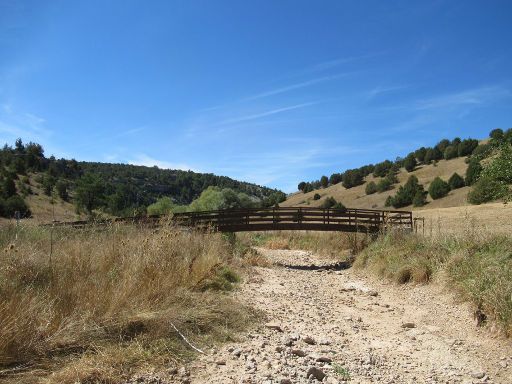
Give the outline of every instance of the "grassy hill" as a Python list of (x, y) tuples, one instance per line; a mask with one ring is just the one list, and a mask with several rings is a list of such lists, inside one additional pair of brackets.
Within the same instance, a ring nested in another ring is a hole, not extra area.
[[(337, 201), (342, 202), (345, 206), (353, 208), (368, 208), (385, 209), (385, 202), (387, 197), (395, 194), (399, 185), (403, 185), (410, 175), (415, 175), (428, 191), (429, 185), (435, 177), (439, 176), (444, 180), (448, 180), (451, 175), (456, 172), (463, 177), (468, 166), (465, 162), (466, 158), (461, 157), (449, 160), (440, 160), (437, 164), (421, 165), (417, 166), (413, 172), (408, 172), (402, 167), (397, 175), (399, 183), (393, 185), (393, 189), (380, 193), (375, 193), (367, 196), (365, 192), (366, 183), (372, 181), (377, 181), (380, 179), (370, 175), (365, 178), (365, 183), (361, 185), (347, 189), (340, 183), (324, 188), (305, 193), (300, 192), (289, 195), (286, 201), (280, 204), (282, 206), (302, 206), (319, 207), (327, 197), (334, 197)], [(450, 192), (447, 196), (437, 200), (432, 200), (429, 196), (427, 199), (428, 203), (423, 207), (415, 208), (425, 210), (423, 209), (454, 207), (468, 205), (466, 201), (466, 196), (470, 187), (464, 187)], [(318, 193), (322, 197), (318, 200), (314, 200), (314, 195)]]

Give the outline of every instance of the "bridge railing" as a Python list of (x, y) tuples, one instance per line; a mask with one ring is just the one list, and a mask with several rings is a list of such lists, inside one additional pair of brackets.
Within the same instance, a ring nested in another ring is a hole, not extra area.
[[(331, 209), (299, 207), (280, 207), (273, 208), (236, 209), (178, 213), (171, 216), (171, 221), (178, 225), (193, 227), (207, 227), (223, 231), (244, 231), (282, 229), (301, 230), (305, 229), (330, 231), (367, 232), (375, 232), (392, 228), (400, 228), (412, 231), (413, 225), (412, 212), (403, 211), (363, 209)], [(92, 222), (84, 221), (52, 223), (47, 225), (78, 227), (104, 225), (109, 225), (113, 223), (142, 224), (159, 225), (162, 216), (155, 215), (151, 216), (131, 217), (116, 218), (111, 220), (97, 221)]]
[(314, 227), (320, 230), (322, 225), (326, 229), (336, 230), (335, 227), (351, 227), (356, 229), (376, 231), (384, 227), (404, 227), (412, 230), (412, 213), (401, 211), (388, 211), (365, 209), (331, 209), (294, 207), (250, 209), (239, 209), (215, 211), (191, 212), (174, 214), (174, 220), (179, 224), (191, 226), (212, 226), (222, 230), (228, 228), (243, 230), (249, 230), (253, 227), (261, 228), (274, 226), (281, 229), (287, 226), (291, 229)]

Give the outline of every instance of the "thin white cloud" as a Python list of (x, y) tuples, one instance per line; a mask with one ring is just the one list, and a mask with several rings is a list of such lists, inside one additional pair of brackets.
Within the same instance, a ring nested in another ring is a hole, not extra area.
[(511, 92), (503, 87), (497, 86), (485, 87), (475, 89), (452, 93), (421, 100), (417, 102), (415, 108), (420, 110), (447, 109), (464, 106), (479, 106), (507, 97), (511, 97)]
[(219, 123), (218, 125), (223, 125), (243, 122), (257, 119), (289, 111), (294, 110), (300, 109), (317, 104), (319, 102), (308, 102), (306, 103), (302, 103), (290, 106), (278, 108), (266, 111), (259, 113), (241, 116), (233, 118), (227, 119)]
[(313, 67), (309, 68), (309, 72), (314, 72), (326, 70), (334, 68), (344, 64), (367, 59), (379, 56), (383, 54), (383, 52), (374, 53), (357, 56), (341, 57), (334, 59), (328, 60), (315, 64)]
[(321, 83), (336, 80), (350, 75), (352, 73), (343, 73), (339, 74), (330, 76), (325, 76), (294, 84), (274, 89), (251, 96), (242, 99), (241, 101), (249, 101), (263, 98), (283, 93), (302, 88), (307, 87)]
[(160, 160), (153, 158), (146, 154), (141, 153), (136, 156), (132, 159), (126, 162), (133, 165), (138, 165), (151, 167), (156, 166), (163, 169), (182, 170), (186, 171), (191, 170), (196, 172), (200, 172), (193, 167), (184, 163), (175, 163), (163, 160)]
[(46, 127), (46, 120), (43, 118), (34, 114), (16, 111), (14, 107), (11, 104), (5, 103), (0, 110), (0, 133), (10, 136), (11, 140), (13, 136), (20, 137), (24, 140), (31, 140), (42, 141), (42, 138), (51, 135), (53, 132)]
[(365, 95), (366, 99), (370, 100), (375, 98), (385, 93), (392, 92), (408, 88), (410, 86), (406, 85), (399, 85), (395, 86), (378, 86), (366, 92)]

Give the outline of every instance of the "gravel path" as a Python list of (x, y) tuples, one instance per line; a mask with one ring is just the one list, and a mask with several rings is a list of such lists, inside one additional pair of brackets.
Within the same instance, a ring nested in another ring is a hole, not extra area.
[[(251, 278), (243, 284), (236, 295), (242, 301), (263, 310), (270, 321), (250, 334), (242, 335), (238, 343), (224, 346), (219, 350), (200, 358), (181, 377), (180, 381), (188, 383), (317, 383), (512, 383), (512, 342), (497, 336), (493, 337), (488, 329), (476, 328), (469, 306), (459, 303), (438, 285), (400, 287), (357, 274), (352, 270), (308, 270), (277, 266), (269, 268), (256, 268)], [(326, 261), (317, 258), (307, 252), (298, 251), (257, 249), (261, 253), (276, 263), (292, 266), (325, 265)]]

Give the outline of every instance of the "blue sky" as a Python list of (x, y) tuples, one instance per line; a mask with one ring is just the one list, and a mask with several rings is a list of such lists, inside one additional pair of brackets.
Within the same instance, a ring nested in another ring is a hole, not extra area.
[(0, 0), (0, 141), (13, 143), (16, 137), (43, 143), (47, 155), (85, 160), (128, 163), (211, 172), (290, 191), (300, 182), (407, 153), (417, 147), (431, 145), (445, 137), (485, 137), (491, 129), (512, 127), (512, 1), (350, 1), (250, 0), (116, 1), (36, 1)]

